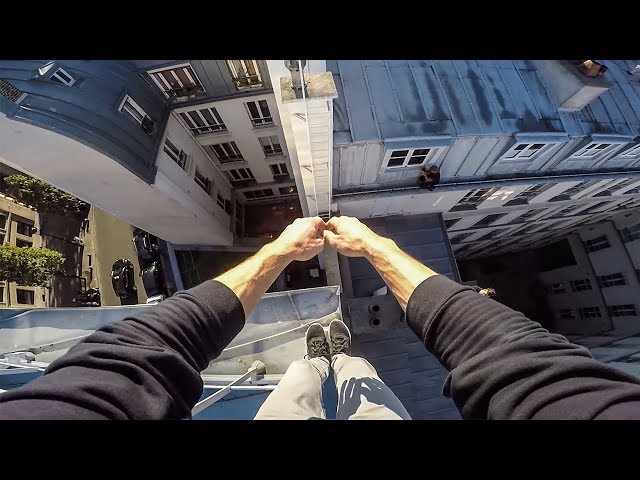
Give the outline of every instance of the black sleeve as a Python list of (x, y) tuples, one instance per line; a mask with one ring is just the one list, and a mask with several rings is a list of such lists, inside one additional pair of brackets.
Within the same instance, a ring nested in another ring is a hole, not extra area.
[(444, 386), (444, 393), (453, 399), (465, 419), (640, 419), (640, 380), (632, 376), (593, 359), (586, 348), (571, 343), (561, 335), (551, 333), (519, 313), (493, 300), (477, 294), (473, 289), (459, 285), (445, 277), (438, 275), (427, 279), (419, 285), (410, 297), (407, 308), (407, 323), (428, 348), (450, 372)]
[(139, 315), (102, 327), (72, 348), (48, 367), (43, 376), (24, 386), (0, 395), (0, 419), (186, 419), (191, 417), (191, 410), (201, 395), (203, 387), (200, 373), (231, 341), (242, 329), (245, 319), (243, 308), (235, 294), (226, 286), (216, 281), (210, 280), (192, 289), (178, 293)]

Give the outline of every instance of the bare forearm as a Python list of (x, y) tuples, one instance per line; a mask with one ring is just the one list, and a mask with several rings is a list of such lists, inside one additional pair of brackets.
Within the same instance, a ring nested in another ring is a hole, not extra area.
[(254, 255), (239, 265), (214, 279), (229, 287), (241, 301), (246, 317), (248, 316), (263, 295), (290, 262), (290, 256), (273, 242), (264, 246)]
[(426, 279), (437, 274), (437, 273), (416, 260), (399, 248), (393, 240), (382, 237), (378, 237), (375, 242), (371, 242), (366, 257), (372, 264), (389, 287), (401, 306), (403, 310), (405, 310), (410, 297), (414, 290)]

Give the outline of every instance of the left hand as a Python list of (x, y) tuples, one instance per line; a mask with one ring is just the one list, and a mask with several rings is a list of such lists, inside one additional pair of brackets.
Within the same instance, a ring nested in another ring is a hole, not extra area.
[(288, 225), (282, 233), (272, 244), (277, 254), (288, 256), (290, 260), (305, 261), (310, 259), (322, 251), (325, 242), (323, 234), (325, 227), (325, 222), (319, 217), (312, 217), (310, 218), (298, 218), (292, 224)]

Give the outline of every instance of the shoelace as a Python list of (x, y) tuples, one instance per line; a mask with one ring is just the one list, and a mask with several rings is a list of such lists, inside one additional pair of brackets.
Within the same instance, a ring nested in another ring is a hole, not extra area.
[(328, 355), (329, 353), (329, 346), (325, 339), (321, 339), (315, 338), (317, 339), (311, 339), (309, 343), (310, 343), (309, 347), (310, 352), (313, 356)]
[(332, 340), (332, 345), (334, 354), (348, 352), (349, 350), (349, 344), (348, 337), (341, 335), (334, 335), (331, 340)]

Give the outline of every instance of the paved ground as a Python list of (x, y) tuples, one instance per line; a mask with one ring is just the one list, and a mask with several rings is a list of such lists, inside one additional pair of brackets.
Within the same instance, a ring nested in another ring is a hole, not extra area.
[[(85, 251), (83, 261), (83, 273), (90, 280), (90, 285), (100, 289), (102, 306), (122, 305), (120, 299), (116, 296), (111, 283), (111, 268), (114, 262), (121, 258), (127, 258), (134, 264), (135, 280), (138, 291), (138, 298), (136, 303), (145, 303), (147, 297), (140, 277), (137, 257), (132, 240), (134, 227), (128, 223), (94, 206), (91, 210), (89, 217), (89, 231), (85, 238)], [(92, 254), (91, 267), (89, 270), (88, 254)]]

